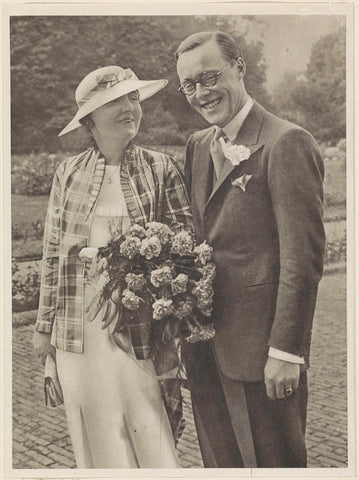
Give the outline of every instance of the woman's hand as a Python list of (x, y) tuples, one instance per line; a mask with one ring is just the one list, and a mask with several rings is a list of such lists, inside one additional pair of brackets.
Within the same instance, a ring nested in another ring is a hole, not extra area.
[(38, 357), (41, 361), (42, 365), (45, 365), (45, 361), (48, 354), (52, 354), (55, 359), (56, 354), (56, 350), (52, 344), (51, 346), (51, 333), (47, 333), (39, 332), (35, 331), (33, 336), (32, 343)]

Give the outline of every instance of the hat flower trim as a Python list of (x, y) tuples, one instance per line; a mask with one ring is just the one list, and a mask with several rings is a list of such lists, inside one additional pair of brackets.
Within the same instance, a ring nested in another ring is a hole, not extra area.
[(137, 76), (129, 69), (125, 69), (123, 70), (117, 74), (108, 74), (102, 75), (97, 77), (97, 81), (98, 85), (101, 89), (106, 89), (110, 88), (124, 80), (134, 79), (137, 80)]

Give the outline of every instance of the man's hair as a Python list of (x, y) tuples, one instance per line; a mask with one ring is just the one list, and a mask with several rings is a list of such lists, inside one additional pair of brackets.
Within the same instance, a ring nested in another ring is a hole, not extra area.
[(216, 42), (224, 58), (228, 61), (239, 58), (239, 57), (243, 58), (242, 52), (238, 45), (232, 37), (226, 33), (219, 31), (206, 31), (204, 32), (194, 33), (181, 42), (181, 43), (177, 49), (175, 56), (178, 61), (179, 56), (186, 52), (190, 51), (212, 40)]

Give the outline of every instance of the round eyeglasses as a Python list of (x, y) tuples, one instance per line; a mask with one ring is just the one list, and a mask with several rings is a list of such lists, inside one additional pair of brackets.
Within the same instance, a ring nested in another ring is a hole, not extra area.
[(185, 95), (189, 96), (195, 94), (197, 82), (198, 83), (205, 87), (212, 87), (216, 85), (218, 77), (222, 74), (223, 70), (236, 59), (231, 59), (230, 61), (218, 70), (209, 70), (201, 72), (195, 79), (187, 79), (179, 85), (178, 91), (182, 92)]

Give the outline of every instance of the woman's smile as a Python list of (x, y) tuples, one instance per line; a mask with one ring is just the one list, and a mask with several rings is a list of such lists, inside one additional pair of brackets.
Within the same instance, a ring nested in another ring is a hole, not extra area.
[(121, 117), (116, 119), (117, 122), (127, 124), (132, 124), (136, 121), (135, 120), (133, 116), (128, 116), (122, 117), (121, 115)]

